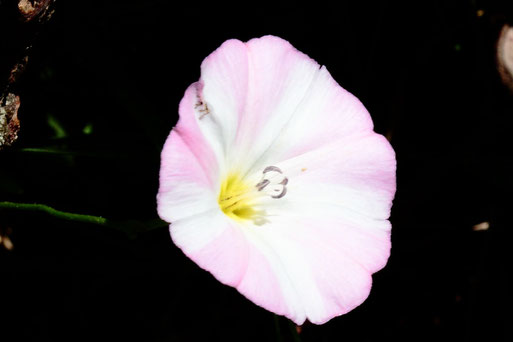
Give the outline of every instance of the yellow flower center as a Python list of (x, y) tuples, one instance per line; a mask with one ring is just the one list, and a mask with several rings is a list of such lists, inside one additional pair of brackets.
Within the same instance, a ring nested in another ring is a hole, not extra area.
[(250, 184), (240, 176), (240, 173), (235, 172), (229, 173), (222, 183), (218, 199), (219, 206), (226, 215), (236, 220), (252, 220), (255, 225), (262, 225), (269, 222), (267, 219), (267, 214), (265, 210), (257, 210), (253, 207), (257, 206), (257, 200), (265, 198), (278, 199), (284, 197), (287, 192), (288, 179), (284, 176), (282, 171), (277, 166), (268, 166), (262, 172), (261, 180), (255, 184)]
[(238, 220), (251, 219), (257, 212), (251, 207), (251, 203), (259, 194), (255, 192), (255, 188), (243, 181), (239, 174), (235, 173), (230, 173), (222, 183), (218, 200), (219, 205), (222, 211), (228, 216)]

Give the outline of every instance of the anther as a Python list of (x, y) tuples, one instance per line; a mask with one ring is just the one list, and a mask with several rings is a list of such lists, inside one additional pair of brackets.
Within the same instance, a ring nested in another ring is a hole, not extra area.
[(283, 173), (280, 168), (279, 168), (275, 166), (267, 166), (263, 171), (264, 176), (267, 172), (274, 171), (279, 172), (281, 174)]
[(267, 166), (263, 171), (262, 178), (260, 182), (256, 184), (256, 187), (259, 192), (263, 192), (267, 194), (271, 197), (276, 199), (284, 197), (287, 192), (286, 186), (288, 183), (288, 178), (284, 176), (282, 170), (275, 166)]
[(259, 182), (256, 186), (258, 190), (258, 191), (262, 191), (269, 183), (270, 185), (270, 181), (266, 179), (263, 179), (263, 180)]

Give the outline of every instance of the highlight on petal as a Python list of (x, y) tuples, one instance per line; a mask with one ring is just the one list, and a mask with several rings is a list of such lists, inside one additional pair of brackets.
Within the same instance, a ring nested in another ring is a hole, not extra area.
[(366, 299), (371, 289), (372, 274), (385, 266), (390, 253), (390, 224), (388, 220), (395, 191), (395, 153), (386, 139), (374, 132), (370, 115), (358, 99), (338, 85), (326, 69), (281, 38), (266, 36), (244, 43), (237, 40), (228, 40), (202, 62), (200, 80), (188, 88), (179, 106), (180, 119), (167, 140), (161, 155), (160, 185), (157, 199), (159, 216), (169, 222), (172, 240), (190, 258), (222, 283), (233, 287), (256, 304), (301, 324), (306, 320), (320, 324), (352, 310)]

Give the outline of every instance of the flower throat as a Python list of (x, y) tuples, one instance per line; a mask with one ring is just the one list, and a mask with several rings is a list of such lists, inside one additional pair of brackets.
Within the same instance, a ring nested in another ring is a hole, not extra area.
[(284, 197), (287, 192), (288, 179), (284, 176), (282, 170), (275, 166), (268, 166), (263, 170), (261, 180), (256, 184), (250, 184), (241, 177), (239, 173), (230, 173), (222, 183), (218, 200), (219, 205), (222, 211), (228, 216), (234, 219), (241, 220), (254, 220), (256, 224), (255, 218), (263, 216), (261, 212), (257, 211), (253, 208), (259, 198), (270, 197), (274, 199), (278, 199)]

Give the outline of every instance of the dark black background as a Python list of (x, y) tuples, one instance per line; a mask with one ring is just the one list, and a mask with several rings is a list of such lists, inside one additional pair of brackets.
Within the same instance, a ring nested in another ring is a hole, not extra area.
[[(392, 212), (393, 246), (388, 266), (374, 276), (374, 285), (369, 300), (350, 313), (321, 326), (305, 324), (300, 335), (303, 341), (430, 341), (445, 339), (456, 341), (513, 341), (510, 245), (505, 233), (510, 229), (511, 195), (513, 188), (513, 157), (510, 146), (513, 109), (513, 95), (501, 83), (495, 67), (495, 43), (501, 27), (512, 15), (510, 1), (345, 1), (334, 4), (317, 1), (301, 6), (292, 1), (254, 2), (230, 5), (219, 2), (119, 1), (57, 1), (56, 12), (35, 40), (26, 72), (15, 86), (22, 103), (19, 114), (22, 126), (18, 143), (0, 153), (0, 200), (44, 203), (61, 210), (107, 217), (116, 220), (149, 220), (157, 217), (155, 198), (158, 186), (159, 154), (165, 138), (177, 120), (177, 106), (187, 86), (198, 79), (201, 60), (228, 38), (247, 40), (267, 34), (280, 36), (328, 68), (335, 79), (364, 103), (373, 117), (376, 131), (390, 137), (398, 160), (398, 189)], [(131, 340), (146, 341), (243, 340), (267, 341), (292, 340), (286, 320), (278, 320), (282, 337), (276, 334), (274, 315), (249, 302), (235, 290), (222, 285), (188, 259), (172, 244), (166, 227), (131, 236), (106, 227), (62, 221), (44, 214), (0, 210), (0, 229), (12, 228), (13, 251), (0, 248), (0, 340), (49, 341)], [(65, 130), (65, 137), (58, 137), (49, 124), (49, 116)], [(53, 148), (65, 154), (26, 152), (23, 148)], [(491, 222), (489, 231), (472, 231), (472, 226), (484, 221)], [(93, 129), (89, 135), (82, 132), (87, 124)]]

